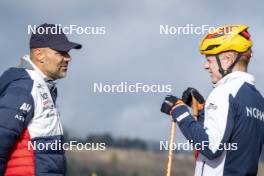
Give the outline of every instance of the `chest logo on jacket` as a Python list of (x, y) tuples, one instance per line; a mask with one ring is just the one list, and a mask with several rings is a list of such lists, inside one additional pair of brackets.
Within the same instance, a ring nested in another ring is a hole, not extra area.
[(53, 103), (50, 97), (49, 98), (49, 93), (46, 91), (44, 86), (40, 84), (38, 84), (37, 87), (40, 93), (40, 94), (42, 101), (43, 110), (49, 109), (53, 109), (54, 107)]

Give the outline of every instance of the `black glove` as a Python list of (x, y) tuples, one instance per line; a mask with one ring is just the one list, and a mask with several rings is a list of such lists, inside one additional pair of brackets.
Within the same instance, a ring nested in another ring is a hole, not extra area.
[(203, 97), (199, 92), (199, 91), (194, 88), (190, 88), (190, 87), (186, 89), (183, 93), (182, 98), (183, 102), (189, 106), (193, 105), (192, 104), (192, 97), (193, 95), (195, 99), (201, 104), (203, 104), (205, 101)]
[(175, 105), (178, 100), (180, 100), (180, 99), (172, 95), (168, 95), (164, 98), (166, 99), (163, 101), (160, 111), (161, 109), (161, 112), (165, 113), (169, 115), (170, 115), (171, 110), (174, 105)]

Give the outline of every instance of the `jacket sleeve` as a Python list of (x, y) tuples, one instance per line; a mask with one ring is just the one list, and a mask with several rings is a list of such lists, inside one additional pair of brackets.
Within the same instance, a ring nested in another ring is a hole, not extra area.
[[(208, 101), (205, 107), (206, 111), (205, 112), (200, 112), (201, 118), (196, 122), (186, 106), (185, 105), (177, 107), (172, 114), (173, 118), (176, 119), (177, 123), (183, 134), (188, 140), (192, 141), (195, 146), (199, 148), (198, 151), (211, 160), (216, 158), (220, 156), (225, 149), (224, 145), (231, 145), (228, 142), (230, 138), (234, 123), (235, 109), (233, 106), (234, 104), (231, 94), (228, 98), (214, 98)], [(204, 120), (203, 117), (203, 113), (204, 113)]]
[(198, 111), (198, 120), (197, 121), (202, 124), (204, 123), (204, 105), (203, 108), (199, 110)]
[(20, 88), (9, 88), (0, 98), (0, 175), (4, 175), (8, 159), (13, 147), (26, 127), (33, 116), (34, 108), (34, 102), (32, 97), (30, 93)]

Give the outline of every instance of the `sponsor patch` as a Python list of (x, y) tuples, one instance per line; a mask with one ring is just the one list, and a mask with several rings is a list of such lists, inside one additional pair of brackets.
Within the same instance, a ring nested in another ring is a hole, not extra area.
[(211, 110), (216, 110), (218, 108), (217, 105), (213, 104), (214, 103), (209, 103), (209, 105), (205, 108), (208, 110), (213, 109)]

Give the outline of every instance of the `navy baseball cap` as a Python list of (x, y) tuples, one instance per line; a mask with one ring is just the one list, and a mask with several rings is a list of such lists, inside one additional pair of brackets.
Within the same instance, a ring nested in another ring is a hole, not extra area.
[(45, 47), (53, 49), (59, 51), (65, 51), (67, 52), (71, 50), (72, 49), (81, 49), (83, 45), (69, 41), (67, 37), (59, 26), (54, 24), (50, 24), (44, 23), (36, 28), (36, 30), (32, 32), (30, 40), (30, 49), (35, 48), (45, 48)]

